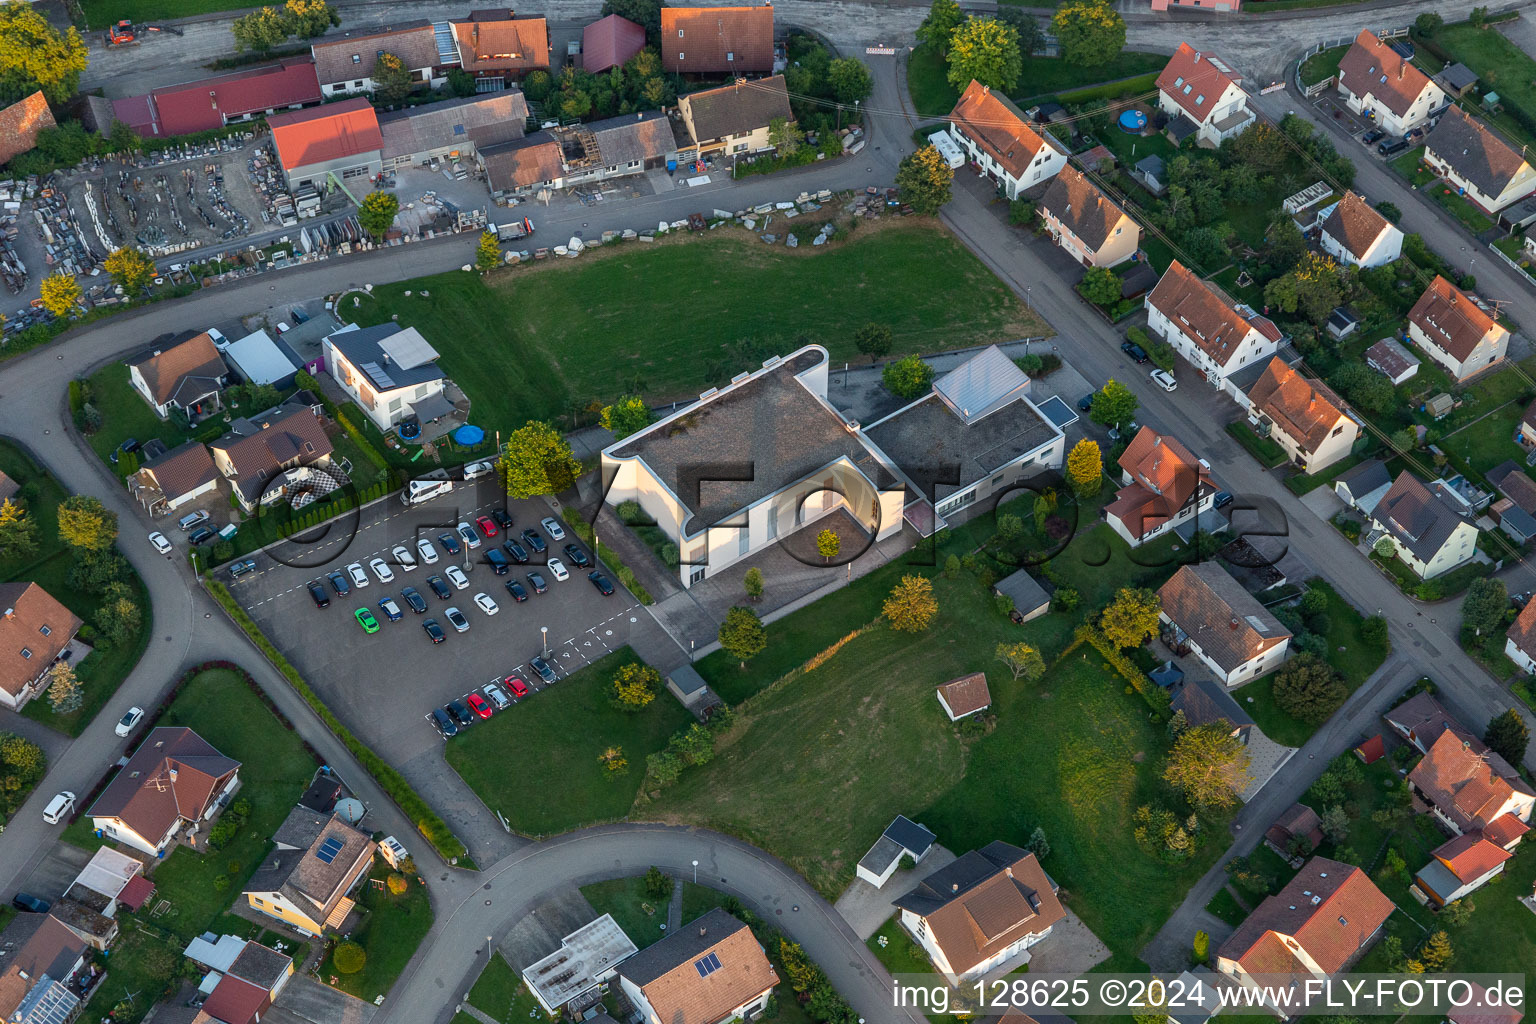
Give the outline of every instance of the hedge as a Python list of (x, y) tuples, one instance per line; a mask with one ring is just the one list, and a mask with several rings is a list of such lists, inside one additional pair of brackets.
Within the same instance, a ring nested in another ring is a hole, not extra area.
[(334, 417), (371, 463), (379, 470), (390, 473), (391, 468), (387, 460), (353, 422), (352, 415), (354, 411), (361, 413), (356, 404), (350, 402), (336, 409)]
[(654, 604), (654, 598), (640, 583), (631, 569), (620, 560), (615, 552), (595, 540), (595, 533), (591, 524), (587, 522), (575, 508), (568, 506), (563, 509), (562, 516), (578, 535), (593, 548), (597, 558), (612, 568), (619, 581), (644, 605)]
[(1154, 89), (1159, 73), (1153, 72), (1120, 80), (1063, 92), (1056, 94), (1056, 101), (1064, 105), (1070, 104), (1079, 105), (1098, 100), (1105, 100), (1140, 94)]
[(216, 601), (311, 708), (328, 728), (347, 748), (365, 769), (415, 824), (420, 833), (444, 859), (451, 862), (467, 860), (467, 849), (461, 841), (400, 774), (347, 729), (313, 691), (303, 677), (272, 644), (248, 614), (232, 597), (221, 582), (204, 579), (204, 585)]
[(1087, 641), (1121, 675), (1134, 687), (1160, 720), (1167, 717), (1170, 704), (1170, 697), (1168, 692), (1159, 687), (1119, 649), (1107, 637), (1099, 628), (1090, 623), (1083, 623), (1074, 630), (1074, 641), (1060, 656), (1064, 658), (1083, 643)]

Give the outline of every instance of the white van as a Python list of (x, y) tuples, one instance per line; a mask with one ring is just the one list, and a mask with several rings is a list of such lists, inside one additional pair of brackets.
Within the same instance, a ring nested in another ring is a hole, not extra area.
[(76, 796), (71, 792), (66, 791), (58, 794), (49, 802), (43, 812), (43, 819), (50, 824), (57, 824), (73, 810)]
[(453, 481), (444, 479), (424, 479), (410, 481), (402, 492), (401, 497), (402, 503), (408, 506), (419, 504), (451, 492), (454, 486)]

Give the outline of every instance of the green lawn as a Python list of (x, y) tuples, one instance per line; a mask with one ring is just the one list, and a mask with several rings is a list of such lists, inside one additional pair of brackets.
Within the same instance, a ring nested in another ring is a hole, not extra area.
[[(467, 1003), (503, 1024), (543, 1018), (543, 1012), (537, 1001), (499, 951), (490, 960), (469, 992)], [(469, 1021), (476, 1020), (465, 1012), (458, 1015)]]
[[(663, 898), (653, 899), (646, 894), (643, 876), (632, 876), (594, 883), (581, 887), (582, 894), (599, 914), (608, 913), (636, 945), (642, 949), (663, 938), (671, 891)], [(717, 890), (685, 880), (683, 887), (681, 919), (686, 924), (709, 910), (722, 905), (723, 895)]]
[(950, 113), (959, 99), (959, 93), (947, 80), (947, 64), (936, 50), (923, 43), (909, 53), (907, 68), (908, 90), (916, 113), (922, 117), (943, 117)]
[(1515, 440), (1524, 407), (1518, 403), (1512, 402), (1488, 413), (1481, 418), (1439, 439), (1436, 444), (1453, 458), (1458, 459), (1480, 476), (1484, 476), (1497, 465), (1512, 459), (1523, 468), (1525, 451)]
[[(1349, 49), (1348, 44), (1319, 51), (1304, 61), (1299, 71), (1300, 79), (1303, 85), (1309, 86), (1335, 76), (1338, 72), (1340, 62)], [(1266, 9), (1271, 5), (1266, 3)]]
[[(121, 19), (129, 19), (135, 22), (146, 22), (161, 19), (182, 18), (194, 15), (244, 9), (250, 6), (245, 0), (82, 0), (80, 5), (87, 23), (82, 28), (101, 30)], [(160, 44), (169, 46), (173, 37), (150, 36), (148, 45)]]
[(320, 978), (341, 990), (369, 1002), (386, 995), (431, 927), (434, 916), (425, 887), (411, 882), (405, 893), (398, 896), (372, 884), (373, 879), (385, 880), (393, 871), (381, 860), (377, 860), (367, 879), (354, 893), (359, 908), (367, 912), (362, 922), (350, 935), (350, 939), (360, 944), (368, 955), (363, 970), (351, 975), (339, 974), (330, 955), (319, 966)]
[[(173, 449), (199, 433), (216, 435), (223, 423), (219, 421), (203, 426), (200, 430), (184, 431), (171, 420), (161, 420), (139, 393), (129, 384), (129, 369), (123, 362), (113, 362), (89, 378), (90, 402), (102, 415), (102, 427), (87, 438), (91, 447), (104, 461), (128, 438), (136, 439), (141, 445), (152, 439), (160, 439), (168, 449)], [(124, 466), (114, 467), (121, 476), (125, 476)]]
[[(622, 711), (612, 702), (610, 681), (618, 667), (637, 659), (627, 646), (561, 680), (556, 686), (539, 692), (446, 743), (446, 759), (489, 807), (505, 815), (515, 831), (532, 836), (550, 835), (591, 823), (622, 819), (628, 814), (643, 776), (646, 756), (662, 749), (669, 737), (694, 719), (664, 690), (649, 707), (637, 712)], [(630, 766), (627, 774), (613, 779), (598, 756), (610, 747), (620, 747)], [(529, 764), (559, 784), (530, 785)]]
[[(634, 390), (654, 401), (691, 397), (810, 339), (827, 347), (835, 361), (858, 360), (852, 330), (872, 319), (887, 323), (895, 336), (893, 356), (1044, 334), (1047, 326), (952, 236), (932, 223), (887, 223), (838, 228), (840, 241), (821, 248), (769, 248), (741, 229), (725, 227), (704, 236), (674, 237), (646, 245), (630, 243), (589, 254), (578, 261), (558, 260), (494, 275), (489, 285), (477, 275), (456, 272), (379, 287), (353, 314), (363, 325), (384, 322), (397, 313), (401, 326), (416, 326), (443, 355), (442, 365), (472, 399), (475, 421), (486, 428), (514, 429), (531, 418), (589, 419), (589, 406)], [(964, 335), (956, 334), (955, 309), (966, 309)]]
[(1235, 421), (1227, 425), (1226, 431), (1232, 437), (1264, 467), (1272, 469), (1286, 462), (1286, 454), (1279, 444), (1270, 438), (1258, 436), (1246, 421)]
[(1497, 30), (1475, 28), (1467, 22), (1443, 26), (1434, 36), (1434, 41), (1480, 76), (1480, 89), (1497, 91), (1504, 104), (1518, 107), (1536, 116), (1536, 61)]
[(1424, 146), (1417, 146), (1390, 160), (1391, 166), (1417, 189), (1429, 196), (1455, 217), (1473, 234), (1477, 234), (1493, 226), (1493, 221), (1469, 201), (1457, 194), (1456, 189), (1433, 173), (1423, 161)]
[(1224, 885), (1207, 904), (1206, 910), (1225, 922), (1234, 926), (1240, 925), (1248, 915), (1248, 911), (1244, 909), (1230, 889)]
[[(1022, 77), (1011, 95), (1017, 101), (1024, 102), (1118, 81), (1161, 72), (1168, 62), (1166, 55), (1122, 50), (1110, 63), (1089, 67), (1062, 59), (1036, 56), (1024, 60)], [(1126, 83), (1134, 91), (1139, 83)]]

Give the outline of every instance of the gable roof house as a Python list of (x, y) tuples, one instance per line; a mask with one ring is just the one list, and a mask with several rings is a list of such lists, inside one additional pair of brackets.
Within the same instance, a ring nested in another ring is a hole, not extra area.
[(132, 494), (151, 515), (166, 515), (216, 490), (219, 473), (206, 447), (198, 441), (189, 441), (147, 462), (127, 480)]
[(856, 877), (877, 888), (882, 887), (896, 871), (904, 857), (911, 857), (914, 863), (921, 863), (936, 843), (937, 837), (925, 827), (908, 819), (905, 815), (897, 815), (856, 866)]
[(150, 405), (160, 419), (167, 420), (172, 409), (181, 411), (194, 423), (222, 409), (221, 396), (229, 371), (210, 334), (188, 332), (166, 343), (158, 343), (128, 363), (130, 383)]
[(99, 848), (58, 900), (54, 901), (49, 913), (93, 949), (106, 950), (120, 932), (116, 913), (120, 907), (137, 911), (155, 888), (144, 874), (142, 862), (107, 846)]
[(1291, 843), (1298, 839), (1306, 840), (1308, 852), (1318, 847), (1323, 839), (1319, 816), (1315, 810), (1301, 803), (1295, 803), (1276, 820), (1265, 833), (1265, 843), (1287, 860), (1292, 857)]
[(322, 94), (312, 57), (305, 55), (160, 89), (144, 95), (112, 101), (113, 117), (128, 124), (141, 136), (155, 138), (201, 132), (320, 102)]
[(763, 1009), (779, 979), (749, 927), (717, 907), (625, 960), (616, 968), (622, 991), (645, 1024), (715, 1024), (736, 1019), (751, 1020)]
[(1433, 491), (1409, 472), (1402, 471), (1371, 513), (1373, 527), (1390, 539), (1398, 557), (1422, 579), (1431, 579), (1467, 563), (1474, 557), (1477, 527), (1437, 489)]
[(582, 68), (590, 73), (596, 74), (623, 65), (643, 49), (646, 43), (645, 28), (616, 14), (611, 14), (585, 26), (582, 35)]
[(1217, 490), (1210, 478), (1208, 468), (1174, 438), (1144, 426), (1135, 435), (1118, 461), (1123, 485), (1102, 512), (1110, 526), (1133, 547), (1147, 542), (1192, 519), (1210, 508)]
[(769, 129), (773, 119), (782, 118), (788, 122), (794, 122), (783, 75), (776, 75), (753, 81), (741, 79), (722, 87), (686, 94), (678, 99), (678, 110), (690, 138), (701, 156), (714, 153), (736, 156), (770, 150)]
[(322, 189), (332, 175), (341, 180), (377, 176), (382, 170), (382, 140), (377, 113), (365, 97), (352, 97), (315, 108), (276, 115), (268, 119), (274, 149), (289, 187), (296, 188), (308, 184)]
[(1244, 306), (1240, 310), (1223, 292), (1175, 260), (1145, 298), (1149, 330), (1164, 340), (1203, 374), (1207, 382), (1228, 392), (1236, 400), (1241, 392), (1229, 378), (1241, 369), (1277, 352), (1282, 335), (1273, 323)]
[[(1159, 108), (1170, 116), (1170, 134), (1195, 137), (1200, 145), (1215, 148), (1226, 138), (1235, 137), (1255, 122), (1257, 116), (1247, 105), (1247, 95), (1241, 87), (1241, 78), (1219, 58), (1195, 49), (1187, 43), (1182, 43), (1156, 80)], [(1183, 132), (1175, 132), (1174, 124), (1183, 121)]]
[(435, 361), (439, 355), (414, 327), (402, 329), (398, 324), (388, 323), (361, 329), (351, 324), (325, 338), (322, 344), (326, 368), (334, 380), (357, 403), (380, 430), (387, 432), (400, 422), (413, 417), (424, 423), (452, 414), (453, 406), (444, 395), (446, 378)]
[(1373, 945), (1395, 904), (1376, 887), (1361, 868), (1314, 856), (1278, 894), (1267, 897), (1245, 920), (1217, 952), (1217, 969), (1247, 984), (1251, 975), (1289, 975), (1294, 978), (1335, 974), (1357, 961)]
[(1321, 225), (1319, 243), (1324, 252), (1345, 263), (1365, 268), (1380, 267), (1400, 258), (1404, 233), (1354, 191), (1347, 191)]
[(756, 7), (665, 7), (661, 8), (660, 41), (663, 70), (671, 73), (705, 75), (768, 75), (774, 71), (774, 13), (771, 3)]
[(1441, 907), (1474, 891), (1503, 871), (1505, 864), (1514, 854), (1475, 834), (1462, 834), (1451, 839), (1431, 852), (1431, 860), (1415, 874), (1414, 887), (1435, 906)]
[(1439, 112), (1448, 102), (1445, 92), (1411, 61), (1369, 30), (1362, 29), (1338, 65), (1337, 89), (1352, 112), (1373, 118), (1378, 127), (1391, 136), (1402, 137)]
[(1497, 820), (1507, 814), (1522, 823), (1530, 823), (1536, 794), (1514, 767), (1474, 738), (1446, 728), (1407, 777), (1411, 789), (1442, 826), (1453, 835), (1482, 834)]
[(1172, 713), (1183, 713), (1188, 726), (1195, 727), (1219, 722), (1228, 726), (1231, 735), (1247, 746), (1255, 723), (1218, 681), (1202, 677), (1182, 679), (1174, 685), (1170, 706)]
[(190, 729), (182, 727), (158, 727), (152, 730), (89, 809), (94, 829), (107, 838), (156, 857), (167, 851), (185, 831), (187, 843), (196, 845), (196, 836), (204, 823), (211, 821), (239, 787), (239, 763), (225, 756)]
[(1020, 109), (1004, 95), (974, 80), (967, 87), (949, 116), (951, 133), (983, 176), (997, 183), (1000, 192), (1011, 200), (1024, 191), (1051, 180), (1067, 165), (1067, 151), (1048, 131), (1037, 131)]
[(280, 406), (254, 417), (233, 420), (230, 432), (209, 445), (216, 468), (230, 480), (237, 500), (248, 514), (262, 504), (270, 504), (296, 493), (308, 492), (315, 497), (332, 492), (340, 482), (335, 473), (295, 472), (305, 468), (323, 468), (331, 462), (334, 448), (318, 416), (306, 406)]
[(999, 840), (979, 850), (967, 852), (945, 867), (927, 876), (917, 887), (894, 901), (901, 923), (929, 955), (934, 965), (953, 985), (982, 976), (1003, 965), (1029, 961), (1028, 949), (1050, 935), (1053, 926), (1065, 918), (1055, 884), (1045, 873), (1034, 854)]
[(1500, 363), (1507, 353), (1510, 333), (1466, 294), (1442, 276), (1437, 275), (1409, 313), (1408, 337), (1435, 362), (1461, 382)]
[(1258, 433), (1278, 443), (1291, 462), (1304, 472), (1315, 473), (1349, 455), (1360, 434), (1359, 424), (1344, 412), (1344, 403), (1321, 381), (1308, 378), (1277, 356), (1271, 359), (1258, 379), (1249, 389), (1246, 396), (1250, 420), (1255, 423)]
[(1536, 674), (1536, 609), (1536, 599), (1527, 603), (1507, 631), (1505, 653), (1526, 674)]
[(580, 127), (553, 128), (550, 134), (559, 145), (560, 172), (555, 187), (563, 187), (637, 174), (664, 166), (668, 154), (677, 150), (669, 118), (661, 111), (643, 111), (592, 122)]
[(947, 682), (937, 687), (937, 699), (951, 722), (979, 713), (990, 706), (991, 700), (985, 674), (977, 672)]
[(275, 848), (247, 883), (244, 894), (251, 909), (278, 919), (309, 935), (322, 935), (327, 928), (339, 929), (355, 904), (349, 895), (371, 868), (377, 843), (334, 814), (328, 815), (297, 805), (273, 835)]
[(0, 584), (0, 705), (17, 712), (46, 688), (49, 670), (70, 643), (84, 622), (36, 582), (13, 581)]
[(1171, 635), (1171, 647), (1187, 647), (1226, 686), (1233, 687), (1253, 681), (1279, 666), (1287, 657), (1292, 634), (1219, 564), (1213, 561), (1183, 565), (1158, 591), (1162, 606), (1159, 618)]
[(0, 1019), (10, 1024), (61, 1024), (76, 1018), (97, 980), (97, 972), (87, 969), (88, 946), (52, 915), (21, 914), (4, 931), (8, 955), (0, 963)]
[(384, 113), (378, 119), (381, 142), (381, 158), (384, 166), (402, 167), (426, 162), (436, 158), (457, 159), (474, 155), (480, 146), (489, 146), (514, 141), (523, 137), (530, 109), (521, 90), (506, 90)]
[(1065, 165), (1052, 181), (1039, 205), (1042, 220), (1054, 241), (1078, 262), (1090, 267), (1114, 267), (1133, 257), (1139, 248), (1140, 226), (1111, 200), (1079, 170)]
[(1427, 753), (1443, 733), (1450, 731), (1463, 740), (1476, 743), (1475, 736), (1467, 730), (1429, 693), (1419, 692), (1384, 713), (1384, 717), (1392, 730), (1422, 753)]
[(494, 197), (522, 194), (561, 187), (564, 173), (563, 148), (550, 131), (542, 130), (515, 141), (477, 149), (477, 159), (485, 173), (489, 189)]
[(1385, 376), (1395, 385), (1399, 385), (1416, 375), (1421, 361), (1396, 339), (1388, 337), (1380, 340), (1369, 347), (1365, 352), (1366, 365)]
[(1346, 505), (1359, 511), (1368, 516), (1372, 513), (1382, 497), (1392, 488), (1392, 478), (1381, 459), (1370, 459), (1356, 465), (1336, 478), (1334, 484), (1334, 492)]
[(331, 33), (311, 43), (311, 52), (322, 93), (327, 97), (351, 93), (373, 93), (375, 86), (372, 75), (379, 59), (386, 53), (401, 59), (413, 83), (431, 84), (439, 56), (434, 29), (429, 21), (420, 18), (400, 25), (374, 29), (343, 30), (339, 34)]
[(549, 33), (545, 17), (516, 18), (499, 16), (495, 11), (477, 11), (470, 14), (469, 20), (451, 22), (454, 40), (462, 69), (478, 78), (517, 80), (530, 71), (551, 68), (551, 51)]
[(57, 126), (54, 117), (43, 93), (39, 90), (0, 110), (0, 165), (5, 164), (16, 157), (35, 148), (38, 134), (42, 129)]
[(1449, 107), (1425, 140), (1424, 161), (1437, 174), (1464, 191), (1465, 196), (1485, 212), (1495, 214), (1536, 191), (1536, 172), (1524, 156), (1459, 107)]

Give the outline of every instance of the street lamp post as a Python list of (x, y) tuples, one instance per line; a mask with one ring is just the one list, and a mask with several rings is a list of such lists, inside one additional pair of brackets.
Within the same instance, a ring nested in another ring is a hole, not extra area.
[(547, 638), (548, 626), (541, 626), (541, 640), (542, 656), (547, 659), (548, 655)]
[(697, 884), (697, 872), (699, 861), (695, 859), (691, 862), (694, 870), (694, 883)]

